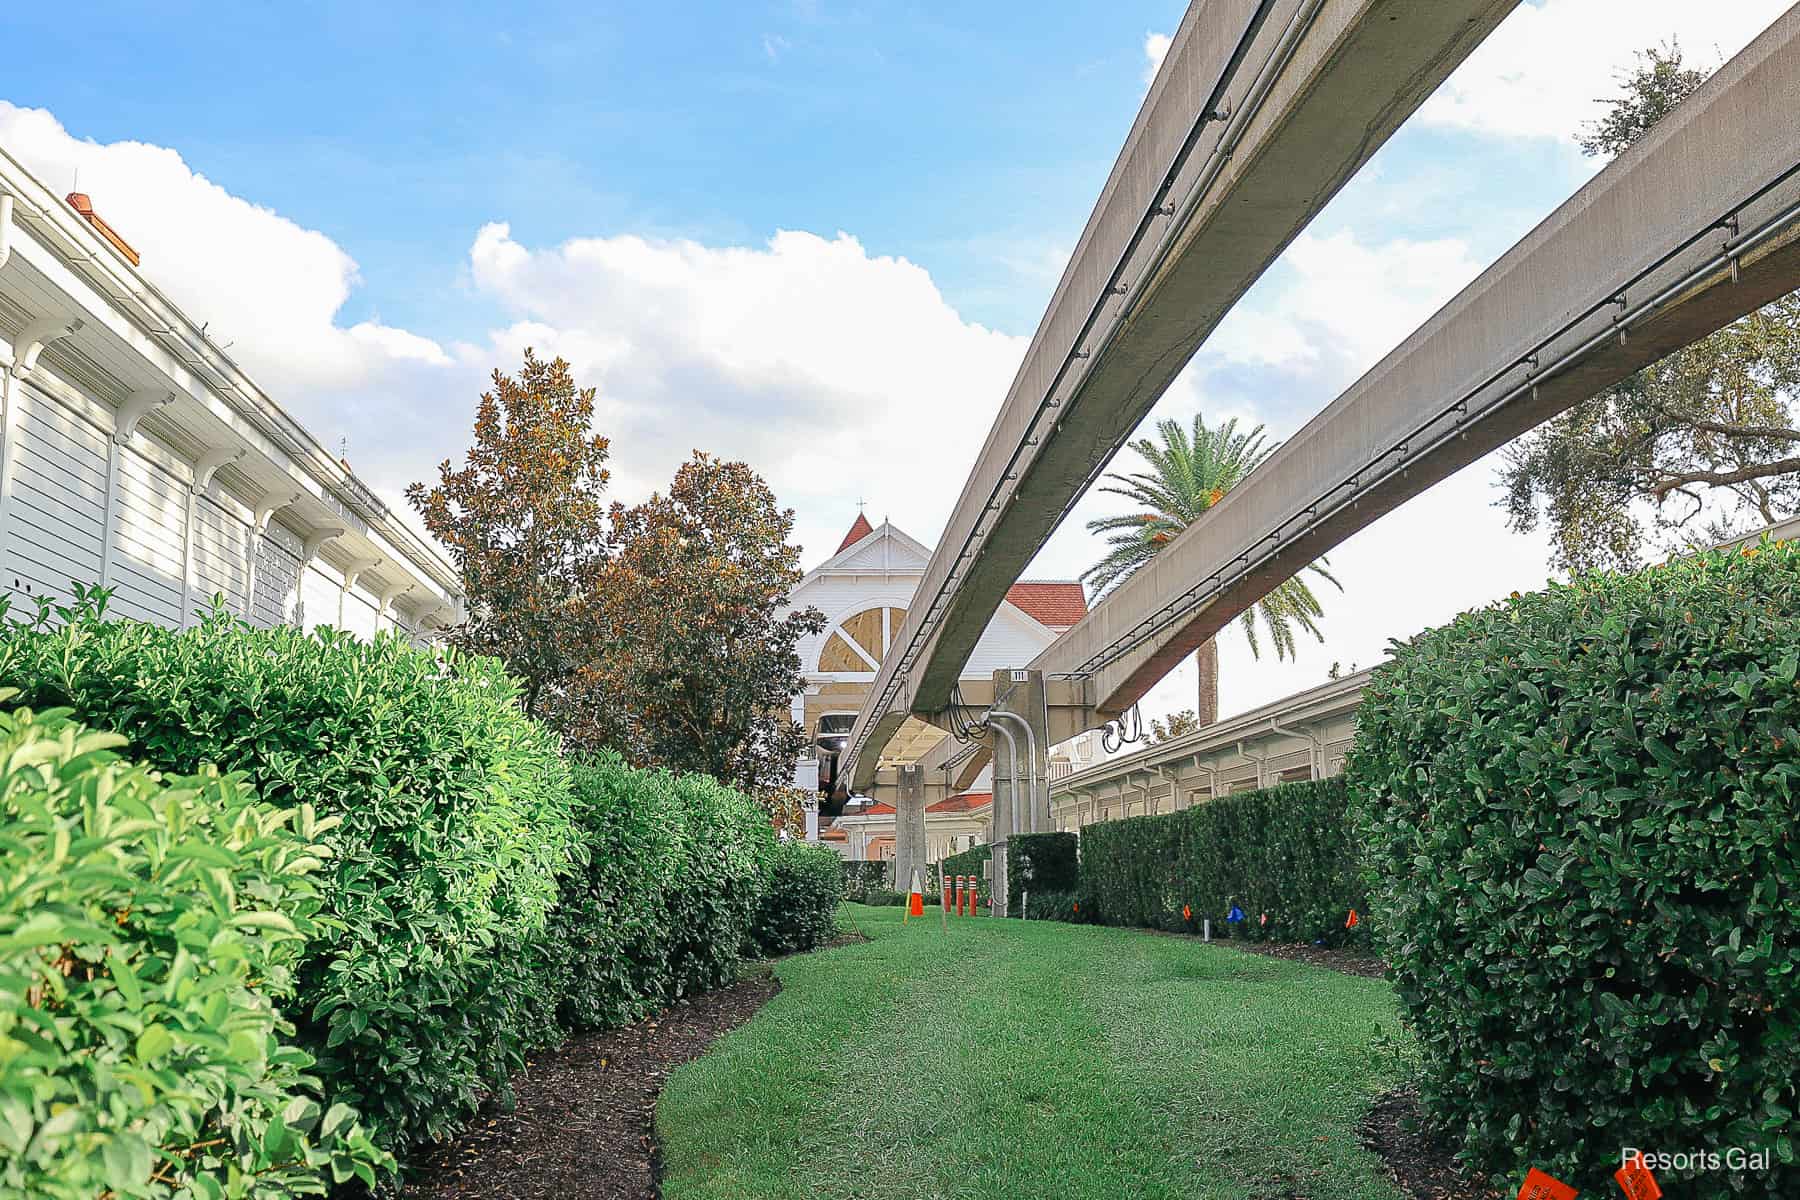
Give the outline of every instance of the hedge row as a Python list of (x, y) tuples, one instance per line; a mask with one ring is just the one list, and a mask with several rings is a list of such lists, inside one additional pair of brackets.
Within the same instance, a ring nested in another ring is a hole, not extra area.
[(1037, 834), (1012, 834), (1007, 843), (1007, 874), (1010, 911), (1016, 912), (1030, 893), (1074, 892), (1079, 888), (1079, 838), (1072, 832), (1049, 832)]
[[(1074, 893), (1079, 885), (1079, 840), (1074, 833), (1054, 832), (1041, 834), (1014, 834), (1007, 842), (1009, 911), (1017, 916), (1024, 896), (1032, 892), (1030, 916), (1051, 915), (1056, 911), (1055, 904), (1043, 902), (1039, 898), (1051, 893)], [(992, 855), (992, 845), (982, 844), (943, 859), (938, 868), (946, 875), (972, 877), (977, 881), (977, 912), (991, 912), (991, 880), (983, 876)]]
[(1400, 647), (1368, 685), (1348, 766), (1386, 958), (1426, 1059), (1423, 1100), (1479, 1169), (1515, 1174), (1533, 1163), (1597, 1195), (1609, 1190), (1620, 1147), (1770, 1150), (1774, 1165), (1750, 1174), (1677, 1165), (1657, 1173), (1672, 1194), (1800, 1196), (1800, 1152), (1794, 1132), (1800, 1082), (1800, 550), (1768, 543), (1741, 552), (1718, 552), (1632, 575), (1587, 577), (1465, 615)]
[(841, 865), (843, 894), (846, 900), (867, 903), (870, 893), (889, 892), (893, 890), (892, 876), (894, 865), (891, 860), (862, 860), (840, 859)]
[(572, 767), (576, 817), (582, 836), (584, 865), (563, 881), (560, 901), (534, 954), (557, 999), (557, 1028), (553, 1033), (607, 1028), (638, 1020), (681, 998), (730, 982), (769, 888), (775, 844), (767, 815), (747, 798), (702, 776), (679, 777), (662, 770), (635, 770), (608, 753)]
[[(748, 799), (705, 778), (632, 771), (613, 759), (569, 769), (555, 737), (520, 713), (515, 685), (493, 662), (413, 649), (392, 636), (364, 642), (328, 630), (254, 629), (220, 614), (185, 632), (105, 619), (101, 608), (75, 605), (60, 628), (12, 626), (0, 639), (0, 682), (34, 710), (68, 708), (84, 723), (124, 735), (132, 757), (178, 777), (218, 765), (278, 813), (319, 813), (331, 859), (318, 876), (316, 914), (305, 927), (266, 885), (237, 890), (301, 930), (280, 1012), (293, 1026), (290, 1066), (309, 1059), (331, 1113), (360, 1112), (374, 1146), (397, 1152), (454, 1130), (523, 1063), (525, 1053), (578, 1029), (626, 1022), (676, 998), (731, 979), (774, 878), (776, 848), (767, 815)], [(229, 852), (198, 835), (182, 850), (209, 861)], [(784, 932), (782, 949), (807, 935)]]
[[(1234, 794), (1176, 812), (1087, 825), (1082, 832), (1080, 897), (1084, 914), (1105, 924), (1192, 932), (1210, 918), (1216, 935), (1283, 941), (1322, 941), (1330, 945), (1359, 944), (1368, 938), (1365, 891), (1351, 834), (1344, 779), (1337, 777)], [(1235, 905), (1245, 916), (1239, 923), (1226, 920)], [(1359, 910), (1358, 926), (1345, 927), (1351, 909)]]

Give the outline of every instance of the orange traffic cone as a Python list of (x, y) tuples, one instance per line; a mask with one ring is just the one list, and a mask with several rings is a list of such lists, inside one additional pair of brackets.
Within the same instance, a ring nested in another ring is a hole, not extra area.
[(922, 885), (919, 872), (915, 870), (912, 875), (907, 912), (907, 917), (903, 917), (903, 921), (909, 917), (922, 917), (923, 911)]

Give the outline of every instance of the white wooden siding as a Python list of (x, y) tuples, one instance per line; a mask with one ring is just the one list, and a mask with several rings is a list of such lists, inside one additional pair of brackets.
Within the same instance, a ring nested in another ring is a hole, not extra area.
[(69, 599), (71, 580), (93, 585), (100, 581), (106, 473), (106, 435), (70, 412), (54, 399), (28, 386), (19, 386), (13, 394), (19, 409), (14, 426), (17, 443), (13, 450), (13, 494), (5, 531), (6, 558), (4, 580), (11, 590)]
[(119, 616), (179, 626), (183, 618), (184, 562), (183, 528), (186, 520), (187, 485), (131, 446), (119, 449), (119, 468), (115, 501), (115, 530), (109, 584), (113, 592), (109, 611)]
[(301, 539), (281, 524), (272, 522), (259, 544), (251, 619), (254, 624), (268, 626), (289, 623), (294, 619), (301, 566)]
[(219, 501), (210, 496), (203, 495), (196, 498), (194, 529), (195, 607), (208, 608), (215, 595), (222, 595), (229, 611), (240, 614), (244, 612), (247, 586), (247, 555), (250, 533), (249, 526)]
[(316, 559), (304, 569), (300, 587), (300, 605), (299, 622), (308, 630), (322, 626), (337, 626), (338, 598), (341, 586), (341, 578), (334, 578), (328, 567)]
[(364, 639), (371, 639), (376, 631), (377, 601), (371, 599), (358, 588), (352, 588), (343, 596), (343, 618), (340, 627)]

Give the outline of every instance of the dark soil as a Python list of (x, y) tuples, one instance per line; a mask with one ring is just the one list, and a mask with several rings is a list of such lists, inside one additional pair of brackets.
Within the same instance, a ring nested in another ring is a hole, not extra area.
[(746, 1021), (780, 990), (773, 973), (763, 966), (735, 985), (678, 1004), (655, 1017), (625, 1028), (578, 1037), (531, 1059), (512, 1084), (518, 1103), (511, 1113), (487, 1112), (463, 1136), (435, 1147), (418, 1165), (416, 1176), (403, 1191), (407, 1200), (479, 1197), (490, 1200), (653, 1200), (659, 1193), (657, 1153), (652, 1134), (655, 1104), (664, 1080), (674, 1068), (704, 1053), (715, 1040)]
[(1380, 957), (1357, 950), (1323, 947), (1301, 943), (1282, 943), (1234, 940), (1222, 943), (1243, 951), (1307, 964), (1365, 978), (1383, 978), (1384, 965)]
[[(1365, 978), (1383, 978), (1384, 964), (1377, 956), (1356, 950), (1324, 947), (1301, 943), (1263, 942), (1220, 937), (1210, 943), (1250, 953), (1304, 963), (1309, 965)], [(1156, 935), (1200, 940), (1200, 935), (1156, 930), (1146, 930)]]
[(1503, 1192), (1465, 1179), (1455, 1163), (1452, 1150), (1424, 1133), (1422, 1108), (1416, 1092), (1408, 1088), (1381, 1096), (1361, 1122), (1358, 1133), (1362, 1144), (1381, 1158), (1402, 1192), (1411, 1200), (1503, 1200)]

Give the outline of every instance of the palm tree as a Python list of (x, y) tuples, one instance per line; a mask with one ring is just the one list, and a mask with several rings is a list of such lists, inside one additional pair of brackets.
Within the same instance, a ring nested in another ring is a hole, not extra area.
[[(1107, 534), (1108, 553), (1081, 577), (1097, 598), (1154, 558), (1170, 541), (1209, 510), (1273, 453), (1278, 444), (1265, 445), (1263, 425), (1240, 435), (1235, 418), (1209, 429), (1198, 412), (1193, 418), (1191, 434), (1173, 419), (1158, 422), (1159, 441), (1142, 437), (1130, 445), (1146, 462), (1147, 470), (1131, 474), (1109, 473), (1101, 491), (1129, 498), (1141, 511), (1088, 521), (1089, 531)], [(1316, 623), (1324, 615), (1318, 599), (1305, 581), (1294, 576), (1279, 585), (1243, 615), (1243, 629), (1254, 657), (1260, 658), (1259, 623), (1266, 629), (1278, 659), (1292, 657), (1296, 649), (1296, 627), (1324, 641)], [(1211, 638), (1195, 652), (1199, 675), (1198, 715), (1203, 726), (1218, 720), (1217, 646)], [(1323, 557), (1306, 568), (1342, 590)]]

